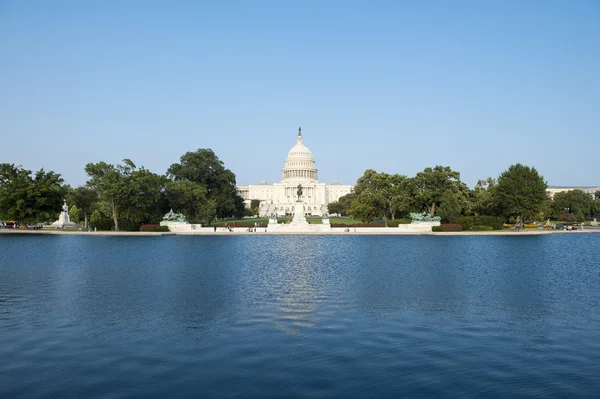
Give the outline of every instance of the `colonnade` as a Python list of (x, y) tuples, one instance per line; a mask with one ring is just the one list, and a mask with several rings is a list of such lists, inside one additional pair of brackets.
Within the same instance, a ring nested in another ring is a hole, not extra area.
[(284, 170), (282, 176), (283, 179), (298, 178), (304, 178), (317, 180), (317, 171), (315, 170)]

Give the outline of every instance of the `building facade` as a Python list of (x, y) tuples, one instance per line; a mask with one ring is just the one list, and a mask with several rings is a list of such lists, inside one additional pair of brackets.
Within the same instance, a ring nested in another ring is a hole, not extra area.
[(248, 209), (252, 200), (260, 200), (259, 216), (283, 215), (293, 215), (295, 211), (295, 204), (298, 198), (296, 193), (298, 185), (302, 185), (305, 214), (309, 216), (322, 216), (327, 214), (327, 204), (337, 201), (341, 197), (352, 192), (354, 186), (348, 185), (342, 185), (336, 182), (326, 184), (318, 181), (318, 173), (312, 153), (304, 144), (301, 130), (299, 127), (296, 144), (289, 151), (282, 170), (282, 178), (280, 182), (269, 185), (265, 182), (259, 185), (237, 186), (238, 193), (244, 200)]

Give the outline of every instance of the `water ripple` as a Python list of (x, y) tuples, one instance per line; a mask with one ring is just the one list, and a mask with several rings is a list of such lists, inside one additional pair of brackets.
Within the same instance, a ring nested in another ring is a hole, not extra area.
[(437, 397), (494, 396), (595, 397), (600, 383), (600, 340), (596, 339), (600, 323), (600, 270), (597, 255), (600, 249), (600, 235), (555, 235), (534, 237), (320, 237), (313, 236), (163, 237), (0, 236), (0, 397), (157, 397), (174, 396), (231, 397)]

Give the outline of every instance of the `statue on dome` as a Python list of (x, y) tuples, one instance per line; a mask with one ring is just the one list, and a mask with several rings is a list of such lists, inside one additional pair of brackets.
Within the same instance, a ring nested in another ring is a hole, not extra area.
[(298, 202), (299, 201), (301, 201), (301, 197), (303, 193), (303, 189), (301, 184), (300, 183), (297, 187)]
[(301, 136), (301, 127), (299, 127), (298, 132), (298, 136)]

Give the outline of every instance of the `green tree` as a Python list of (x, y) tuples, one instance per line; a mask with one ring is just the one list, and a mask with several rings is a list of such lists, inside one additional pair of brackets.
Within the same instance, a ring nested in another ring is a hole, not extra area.
[(443, 221), (447, 222), (452, 221), (460, 217), (464, 208), (464, 197), (457, 193), (451, 190), (447, 190), (442, 196), (440, 200), (441, 204), (437, 210), (437, 213)]
[(158, 175), (142, 167), (137, 170), (133, 164), (133, 168), (128, 176), (126, 176), (126, 180), (128, 187), (128, 196), (123, 200), (121, 208), (121, 216), (128, 224), (127, 228), (131, 230), (138, 230), (140, 224), (147, 223), (157, 223), (166, 211), (162, 205), (164, 196), (165, 186), (168, 180), (165, 176)]
[(75, 223), (79, 223), (80, 219), (80, 213), (81, 213), (80, 209), (78, 209), (76, 205), (72, 205), (69, 210), (69, 217), (70, 221)]
[(116, 165), (108, 164), (102, 161), (97, 163), (88, 163), (84, 169), (90, 178), (86, 185), (97, 192), (101, 200), (107, 202), (110, 207), (114, 229), (119, 231), (119, 216), (120, 206), (130, 198), (132, 191), (129, 185), (129, 178), (136, 167), (134, 163), (128, 159), (123, 159), (124, 165)]
[(516, 164), (511, 166), (499, 176), (497, 186), (494, 192), (495, 201), (498, 205), (502, 213), (506, 217), (515, 217), (519, 220), (521, 224), (527, 219), (539, 213), (547, 196), (546, 190), (547, 185), (542, 176), (540, 176), (535, 168), (526, 166), (520, 164)]
[(592, 213), (595, 218), (599, 218), (600, 216), (600, 198), (595, 198), (592, 204)]
[(54, 220), (60, 211), (63, 200), (68, 190), (68, 186), (64, 185), (64, 181), (60, 175), (52, 171), (46, 172), (42, 169), (36, 172), (32, 178), (32, 172), (14, 164), (2, 163), (0, 167), (0, 218), (25, 223), (34, 222), (44, 222)]
[(234, 216), (242, 217), (245, 212), (244, 200), (237, 194), (236, 181), (234, 173), (224, 167), (223, 163), (214, 153), (211, 149), (199, 149), (194, 152), (188, 152), (181, 156), (179, 163), (172, 164), (169, 168), (167, 172), (168, 177), (175, 181), (187, 180), (202, 185), (206, 190), (206, 198), (214, 203), (216, 207), (215, 215), (219, 218)]
[(191, 222), (205, 222), (209, 224), (215, 216), (216, 210), (216, 204), (207, 198), (207, 192), (203, 185), (187, 180), (182, 180), (178, 181), (171, 181), (166, 184), (166, 193), (169, 205), (173, 209), (177, 212), (183, 213)]
[(582, 221), (586, 218), (591, 216), (594, 199), (582, 190), (577, 189), (575, 190), (565, 191), (556, 193), (553, 198), (551, 207), (552, 217), (557, 218), (561, 215), (566, 214), (572, 214), (577, 221)]
[(260, 200), (254, 199), (252, 201), (251, 199), (250, 212), (251, 216), (257, 215), (259, 214)]
[(84, 218), (84, 228), (87, 230), (89, 227), (89, 218), (94, 206), (98, 202), (99, 198), (98, 193), (94, 190), (84, 186), (78, 187), (72, 190), (70, 197), (70, 202), (75, 204), (80, 211), (82, 211)]
[(328, 214), (337, 214), (343, 216), (348, 216), (348, 209), (350, 208), (352, 200), (356, 197), (354, 193), (350, 193), (345, 195), (341, 197), (336, 201), (328, 204)]
[(395, 174), (391, 176), (391, 186), (389, 192), (390, 197), (389, 204), (389, 208), (391, 219), (395, 220), (398, 212), (399, 214), (407, 216), (411, 211), (419, 208), (419, 205), (416, 199), (418, 191), (414, 178), (410, 178), (404, 175)]
[(499, 216), (500, 213), (497, 205), (495, 202), (495, 197), (494, 193), (497, 184), (497, 180), (489, 176), (486, 180), (479, 180), (474, 188), (471, 192), (471, 209), (474, 214), (478, 216)]
[(375, 218), (382, 218), (387, 225), (388, 214), (391, 206), (391, 195), (390, 191), (391, 185), (391, 176), (386, 173), (378, 173), (372, 169), (368, 169), (358, 180), (354, 188), (355, 196), (348, 211), (349, 214), (355, 218), (366, 221), (368, 217)]
[(441, 205), (443, 197), (448, 190), (452, 191), (457, 195), (466, 196), (468, 192), (466, 185), (460, 181), (460, 173), (452, 170), (449, 166), (444, 167), (438, 165), (433, 168), (429, 167), (418, 173), (415, 177), (415, 181), (418, 191), (417, 198), (428, 211), (430, 216), (434, 216), (437, 208)]

